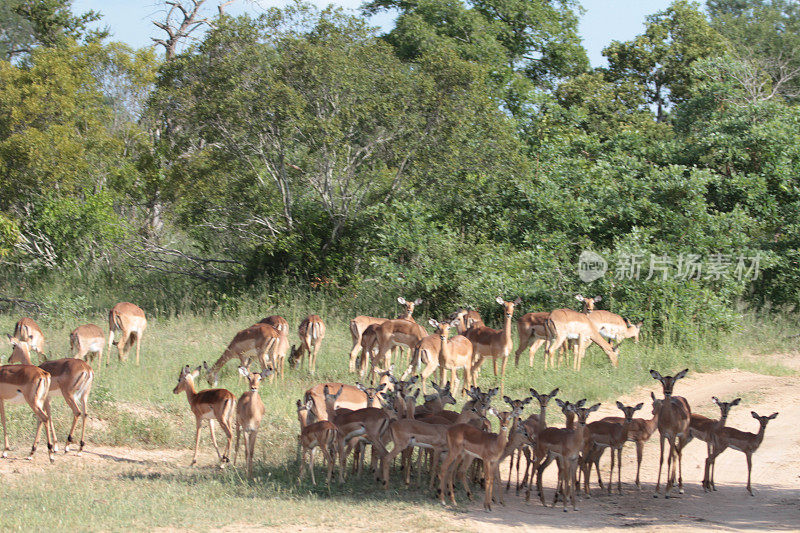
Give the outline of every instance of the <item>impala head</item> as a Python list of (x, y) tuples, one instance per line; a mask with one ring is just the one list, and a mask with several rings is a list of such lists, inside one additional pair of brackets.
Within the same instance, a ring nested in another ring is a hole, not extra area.
[[(598, 410), (601, 405), (600, 403), (597, 403), (587, 408), (583, 407), (579, 407), (577, 403), (573, 408), (574, 409), (580, 426), (585, 426), (588, 417), (590, 413)], [(579, 404), (583, 405), (580, 401)], [(585, 402), (585, 400), (582, 401)]]
[(309, 400), (307, 403), (303, 403), (299, 398), (296, 402), (297, 408), (298, 419), (302, 428), (309, 424), (308, 423), (309, 417), (312, 412), (313, 414), (313, 400)]
[(551, 399), (554, 398), (558, 394), (559, 390), (558, 388), (552, 390), (550, 394), (539, 394), (534, 388), (529, 388), (530, 392), (533, 397), (540, 403), (540, 407), (545, 408)]
[(434, 334), (439, 335), (441, 341), (446, 342), (448, 338), (449, 334), (449, 330), (452, 326), (457, 328), (458, 321), (453, 321), (452, 323), (446, 322), (439, 322), (434, 319), (430, 319), (429, 323), (435, 330)]
[(334, 394), (330, 393), (330, 390), (326, 384), (323, 389), (323, 393), (324, 399), (326, 405), (326, 409), (331, 409), (335, 407), (335, 403), (341, 395), (345, 387), (340, 387), (338, 391)]
[(294, 344), (290, 348), (290, 352), (288, 357), (288, 361), (291, 368), (295, 368), (300, 360), (299, 356), (301, 352)]
[(253, 392), (257, 391), (262, 381), (274, 373), (271, 368), (264, 369), (262, 372), (256, 373), (249, 371), (249, 365), (246, 366), (239, 366), (238, 371), (243, 377), (248, 380), (249, 390)]
[(406, 316), (411, 316), (416, 306), (420, 305), (424, 301), (418, 298), (412, 302), (407, 301), (402, 297), (397, 297), (397, 302), (404, 306)]
[[(436, 396), (442, 403), (444, 405), (448, 404), (455, 405), (456, 401), (451, 392), (450, 387), (450, 382), (448, 381), (444, 387), (440, 387), (434, 382), (432, 382), (432, 385), (437, 394), (430, 396)], [(425, 399), (427, 401), (431, 401), (437, 398), (430, 398), (426, 394)]]
[(396, 381), (395, 385), (395, 389), (403, 398), (409, 393), (409, 389), (418, 381), (419, 377), (418, 375), (414, 375), (409, 379)]
[(737, 398), (729, 402), (721, 402), (716, 396), (712, 396), (712, 400), (719, 406), (721, 414), (720, 420), (726, 420), (732, 407), (739, 404), (742, 398)]
[(189, 365), (185, 365), (181, 370), (179, 374), (178, 382), (173, 391), (175, 395), (188, 388), (194, 389), (194, 381), (199, 375), (201, 370), (200, 366), (193, 370), (190, 369)]
[(391, 390), (395, 387), (398, 382), (397, 378), (393, 374), (395, 368), (395, 364), (391, 364), (387, 370), (382, 370), (377, 368), (373, 371), (378, 375), (379, 383), (385, 385), (387, 388), (387, 390)]
[(651, 390), (652, 408), (652, 413), (653, 415), (657, 415), (660, 411), (662, 403), (662, 400), (656, 397), (652, 391)]
[(624, 318), (627, 327), (628, 333), (628, 338), (633, 338), (635, 343), (638, 343), (642, 326), (644, 321), (640, 321), (635, 324), (631, 322), (626, 318)]
[(617, 401), (616, 404), (619, 409), (623, 411), (626, 421), (630, 422), (633, 418), (635, 411), (642, 409), (644, 404), (640, 403), (635, 406), (626, 406), (619, 401)]
[[(372, 405), (376, 400), (381, 400), (382, 397), (386, 398), (386, 385), (382, 383), (377, 385), (376, 387), (367, 387), (362, 384), (357, 382), (356, 384), (357, 388), (366, 394), (367, 400), (367, 404)], [(337, 398), (341, 394), (342, 390), (341, 388), (335, 397)]]
[(520, 297), (518, 297), (512, 302), (505, 301), (502, 297), (498, 296), (496, 300), (497, 303), (504, 307), (505, 317), (510, 319), (513, 315), (514, 311), (516, 305), (519, 305), (522, 301)]
[(572, 423), (576, 414), (578, 409), (583, 407), (587, 399), (582, 399), (574, 404), (568, 401), (563, 401), (559, 399), (555, 399), (556, 403), (561, 409), (563, 414), (565, 415), (568, 426)]
[(511, 411), (498, 412), (495, 408), (490, 408), (487, 410), (487, 414), (491, 414), (496, 417), (497, 417), (500, 422), (500, 431), (507, 431), (513, 420), (518, 417), (520, 413), (516, 409)]
[(7, 334), (7, 339), (12, 348), (12, 353), (8, 361), (9, 364), (19, 363), (24, 364), (30, 364), (31, 359), (30, 356), (30, 348), (28, 342), (19, 340), (19, 339), (11, 335)]
[(663, 376), (658, 372), (654, 370), (651, 370), (650, 373), (653, 378), (661, 382), (664, 395), (665, 399), (672, 396), (674, 385), (676, 381), (683, 378), (688, 373), (688, 368), (678, 373), (674, 377), (668, 376)]
[(520, 415), (527, 404), (531, 402), (533, 398), (532, 397), (528, 397), (521, 400), (513, 400), (508, 396), (504, 396), (503, 400), (511, 407), (512, 411), (518, 411)]
[(759, 422), (761, 431), (765, 428), (769, 421), (777, 417), (778, 411), (768, 416), (759, 416), (755, 411), (751, 411), (751, 416)]
[(595, 304), (601, 301), (602, 297), (598, 295), (593, 298), (587, 298), (580, 294), (576, 294), (575, 297), (582, 305), (582, 312), (587, 313), (593, 311), (595, 307)]
[(220, 370), (212, 370), (212, 368), (208, 366), (206, 361), (203, 361), (202, 367), (206, 374), (206, 379), (210, 386), (215, 387), (218, 385), (219, 378), (219, 374)]
[(400, 398), (393, 392), (382, 395), (380, 401), (380, 405), (391, 421), (392, 420), (396, 420), (402, 418), (405, 409), (399, 406), (403, 404)]

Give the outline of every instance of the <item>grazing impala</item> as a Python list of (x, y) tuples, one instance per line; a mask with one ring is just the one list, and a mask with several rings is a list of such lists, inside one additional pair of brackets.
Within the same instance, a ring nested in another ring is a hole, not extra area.
[(325, 325), (321, 318), (317, 315), (309, 315), (299, 324), (298, 333), (301, 341), (300, 347), (296, 349), (292, 346), (290, 361), (290, 365), (294, 367), (298, 365), (302, 366), (303, 355), (307, 352), (309, 360), (309, 369), (311, 374), (315, 373), (317, 355), (322, 340), (325, 336)]
[(27, 317), (23, 317), (16, 323), (13, 336), (23, 342), (27, 342), (30, 349), (43, 354), (44, 344), (44, 337), (42, 332), (37, 323), (32, 319)]
[[(274, 362), (279, 358), (274, 355), (278, 351), (281, 338), (280, 333), (273, 327), (263, 323), (258, 323), (237, 333), (219, 359), (209, 368), (204, 361), (204, 367), (207, 373), (207, 380), (212, 387), (218, 384), (219, 373), (222, 367), (230, 360), (234, 358), (239, 358), (242, 365), (253, 356), (257, 357), (263, 371), (271, 367), (276, 373), (279, 369)], [(271, 357), (272, 363), (268, 362), (267, 355)]]
[(27, 402), (33, 411), (38, 421), (33, 444), (28, 460), (31, 460), (36, 450), (41, 429), (44, 424), (50, 462), (54, 462), (53, 438), (50, 425), (50, 419), (45, 408), (46, 403), (51, 384), (51, 377), (49, 373), (36, 366), (23, 364), (19, 365), (0, 365), (0, 418), (2, 422), (4, 437), (4, 449), (1, 457), (7, 457), (7, 453), (10, 448), (7, 435), (5, 409), (5, 402), (16, 403)]
[(532, 312), (524, 315), (519, 319), (518, 324), (519, 345), (515, 353), (515, 366), (518, 366), (521, 353), (529, 348), (529, 366), (533, 367), (534, 357), (536, 352), (547, 340), (546, 322), (550, 316), (550, 312)]
[[(415, 347), (411, 368), (420, 364), (427, 363), (421, 373), (422, 387), (423, 394), (426, 392), (426, 380), (438, 367), (439, 371), (439, 382), (444, 382), (444, 374), (448, 369), (451, 373), (451, 381), (458, 391), (476, 385), (472, 372), (473, 360), (473, 345), (464, 335), (457, 335), (452, 338), (448, 339), (449, 327), (456, 327), (457, 321), (451, 323), (439, 322), (431, 318), (429, 322), (435, 329), (434, 334), (423, 338)], [(462, 387), (458, 389), (456, 371), (463, 368), (464, 378)]]
[(278, 315), (271, 315), (266, 317), (259, 321), (259, 323), (270, 325), (282, 335), (288, 337), (289, 327), (288, 321), (282, 317)]
[[(144, 311), (139, 307), (134, 304), (127, 302), (122, 302), (115, 305), (109, 312), (109, 335), (108, 342), (109, 358), (112, 344), (117, 345), (118, 351), (118, 355), (121, 361), (127, 361), (128, 354), (131, 344), (136, 343), (136, 364), (138, 367), (140, 360), (140, 346), (141, 338), (144, 333), (147, 326), (147, 322)], [(120, 340), (115, 342), (114, 337), (116, 331), (120, 331)]]
[(70, 333), (70, 347), (72, 356), (78, 359), (91, 358), (93, 362), (95, 355), (98, 360), (98, 371), (102, 366), (103, 350), (105, 343), (105, 336), (102, 330), (97, 326), (93, 324), (86, 324), (78, 327)]
[[(81, 360), (72, 358), (45, 361), (38, 367), (50, 374), (51, 378), (49, 393), (45, 401), (44, 409), (50, 419), (50, 427), (53, 437), (54, 451), (58, 451), (55, 429), (50, 414), (50, 395), (59, 389), (66, 403), (73, 413), (73, 421), (69, 432), (66, 438), (65, 453), (70, 451), (69, 446), (74, 442), (73, 435), (79, 419), (83, 420), (79, 443), (78, 456), (82, 453), (85, 443), (84, 439), (87, 414), (87, 405), (94, 378), (94, 373), (90, 365)], [(28, 344), (14, 337), (7, 336), (13, 348), (9, 363), (20, 363), (26, 365), (32, 365)]]
[(273, 371), (268, 369), (258, 373), (249, 372), (249, 365), (239, 366), (239, 372), (248, 382), (249, 390), (241, 395), (236, 405), (236, 440), (234, 454), (234, 467), (236, 463), (239, 449), (240, 432), (244, 432), (244, 443), (247, 474), (248, 478), (252, 478), (252, 468), (256, 438), (265, 409), (264, 405), (258, 393), (258, 389), (262, 380), (269, 376)]
[(502, 357), (501, 383), (500, 390), (501, 396), (504, 389), (504, 382), (507, 360), (513, 346), (511, 334), (511, 321), (514, 312), (515, 306), (522, 302), (520, 298), (508, 303), (498, 296), (496, 300), (504, 309), (504, 326), (502, 330), (497, 330), (483, 326), (473, 326), (467, 331), (465, 336), (472, 342), (475, 360), (473, 368), (473, 373), (477, 371), (486, 357), (491, 357), (493, 361), (494, 373), (497, 377), (497, 359)]
[[(180, 372), (177, 384), (172, 393), (176, 394), (185, 391), (190, 408), (196, 419), (196, 436), (194, 454), (190, 467), (196, 465), (200, 439), (200, 433), (203, 420), (208, 420), (212, 441), (220, 460), (220, 468), (224, 468), (229, 461), (229, 456), (233, 434), (231, 428), (232, 417), (234, 413), (235, 397), (231, 392), (225, 389), (208, 389), (197, 392), (193, 381), (199, 376), (201, 368), (198, 366), (193, 372), (187, 364)], [(214, 431), (213, 419), (218, 421), (227, 437), (227, 443), (224, 454), (220, 454)]]
[[(579, 371), (581, 366), (581, 362), (589, 343), (593, 341), (605, 352), (614, 368), (618, 365), (618, 357), (619, 349), (613, 347), (607, 343), (587, 315), (570, 309), (557, 309), (551, 313), (549, 318), (546, 322), (548, 341), (545, 357), (550, 359), (551, 367), (554, 366), (554, 354), (568, 338), (577, 340), (577, 350), (573, 367)], [(545, 360), (545, 370), (547, 366), (547, 360)]]
[[(301, 429), (301, 433), (298, 437), (298, 460), (300, 465), (298, 481), (302, 480), (306, 457), (308, 457), (308, 466), (313, 484), (316, 485), (314, 470), (314, 456), (317, 447), (321, 449), (328, 471), (326, 484), (330, 484), (337, 453), (343, 453), (343, 450), (337, 448), (340, 442), (336, 426), (331, 422), (326, 420), (313, 423), (309, 421), (313, 404), (310, 400), (304, 404), (297, 399), (297, 411)], [(339, 482), (344, 483), (343, 470), (339, 469)]]
[[(760, 426), (758, 433), (745, 432), (731, 427), (724, 427), (715, 432), (713, 442), (714, 442), (712, 455), (706, 460), (706, 476), (708, 479), (708, 472), (710, 468), (713, 472), (713, 466), (717, 456), (729, 447), (745, 454), (747, 463), (748, 475), (747, 484), (746, 488), (750, 495), (754, 496), (751, 486), (752, 454), (760, 447), (763, 440), (766, 427), (769, 421), (777, 417), (778, 413), (776, 412), (768, 416), (760, 416), (755, 411), (751, 411), (751, 416), (758, 421)], [(713, 488), (713, 474), (710, 479), (710, 484)]]
[(658, 495), (660, 488), (661, 470), (663, 465), (664, 443), (665, 438), (669, 445), (669, 452), (667, 468), (667, 480), (665, 488), (665, 498), (669, 498), (675, 480), (676, 460), (678, 464), (678, 482), (682, 488), (682, 475), (680, 466), (682, 451), (678, 444), (680, 440), (688, 437), (691, 417), (691, 410), (685, 398), (672, 395), (675, 382), (686, 375), (689, 369), (685, 369), (673, 377), (669, 376), (663, 376), (655, 370), (650, 371), (653, 378), (658, 380), (662, 385), (664, 396), (659, 414), (658, 425), (660, 436), (660, 457), (658, 478), (654, 498)]
[[(350, 321), (350, 331), (353, 344), (350, 353), (350, 359), (349, 368), (350, 372), (356, 372), (356, 358), (362, 346), (362, 336), (365, 330), (371, 325), (379, 325), (389, 319), (362, 315), (356, 317)], [(416, 306), (422, 303), (422, 299), (418, 299), (412, 302), (407, 301), (402, 297), (398, 297), (397, 302), (404, 306), (404, 312), (396, 318), (414, 321), (412, 314)], [(361, 367), (365, 369), (367, 364), (364, 360), (362, 355), (362, 362)]]

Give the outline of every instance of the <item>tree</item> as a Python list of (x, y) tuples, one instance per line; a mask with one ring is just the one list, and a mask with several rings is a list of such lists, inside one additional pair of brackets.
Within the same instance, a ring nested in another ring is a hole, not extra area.
[(647, 101), (655, 107), (658, 122), (665, 119), (667, 109), (673, 104), (685, 101), (695, 80), (691, 66), (698, 59), (715, 56), (724, 52), (725, 42), (718, 32), (711, 27), (696, 3), (683, 0), (676, 0), (668, 9), (648, 17), (645, 33), (628, 42), (613, 41), (603, 52), (609, 63), (608, 75), (612, 81), (626, 79), (632, 80), (646, 87)]

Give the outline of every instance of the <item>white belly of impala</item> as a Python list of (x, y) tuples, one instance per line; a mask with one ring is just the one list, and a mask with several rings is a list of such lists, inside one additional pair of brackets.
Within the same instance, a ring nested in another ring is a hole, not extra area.
[(202, 419), (216, 419), (215, 414), (213, 410), (210, 410), (202, 415)]
[(571, 334), (567, 334), (566, 338), (571, 340), (575, 340), (579, 339), (579, 335), (578, 334), (570, 333)]
[(101, 341), (97, 341), (90, 343), (87, 347), (88, 351), (93, 352), (98, 352), (102, 350), (104, 345), (105, 344)]

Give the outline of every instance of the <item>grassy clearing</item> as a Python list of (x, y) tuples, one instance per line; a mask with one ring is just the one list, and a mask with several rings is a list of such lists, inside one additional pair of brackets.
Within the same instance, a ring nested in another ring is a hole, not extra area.
[[(153, 467), (105, 472), (82, 471), (8, 480), (15, 487), (0, 508), (0, 527), (18, 529), (38, 527), (44, 510), (48, 526), (57, 523), (81, 529), (121, 529), (165, 526), (209, 529), (230, 522), (233, 515), (257, 525), (306, 524), (310, 526), (342, 523), (367, 527), (377, 512), (388, 520), (403, 518), (404, 526), (445, 529), (445, 512), (437, 508), (425, 492), (400, 489), (382, 493), (369, 477), (350, 479), (344, 487), (312, 487), (308, 479), (298, 486), (295, 460), (297, 425), (294, 401), (309, 387), (321, 381), (355, 382), (356, 377), (346, 372), (350, 340), (346, 318), (327, 317), (328, 332), (319, 356), (317, 376), (312, 378), (307, 372), (288, 369), (285, 381), (262, 385), (261, 395), (268, 410), (257, 443), (256, 482), (243, 481), (238, 472), (210, 468), (216, 459), (205, 429), (202, 436), (200, 464), (209, 468), (188, 470), (189, 454), (168, 468)], [(120, 363), (113, 348), (110, 366), (99, 371), (91, 397), (91, 419), (87, 428), (88, 446), (103, 445), (190, 450), (193, 445), (194, 423), (184, 394), (172, 395), (181, 366), (215, 361), (236, 331), (262, 318), (251, 314), (235, 318), (181, 317), (151, 321), (143, 342), (141, 366)], [(611, 368), (604, 353), (595, 347), (590, 348), (580, 374), (565, 367), (543, 373), (541, 351), (531, 369), (524, 353), (518, 368), (509, 360), (505, 393), (512, 397), (527, 397), (529, 386), (546, 391), (559, 386), (563, 398), (608, 401), (652, 381), (647, 372), (653, 367), (666, 374), (687, 367), (694, 373), (735, 367), (774, 376), (793, 373), (762, 355), (791, 349), (787, 336), (793, 323), (788, 317), (765, 321), (747, 315), (736, 332), (710, 333), (702, 345), (684, 349), (645, 342), (623, 344), (619, 368)], [(46, 351), (55, 357), (68, 355), (68, 332), (79, 324), (92, 322), (105, 327), (104, 317), (92, 317), (61, 324), (40, 323), (46, 337)], [(34, 419), (26, 406), (13, 406), (8, 409), (11, 441), (19, 456), (29, 448)], [(239, 395), (245, 388), (232, 361), (224, 370), (220, 385)], [(62, 442), (69, 420), (67, 408), (56, 398), (54, 414)], [(484, 364), (479, 383), (483, 387), (497, 385), (490, 360)], [(70, 501), (97, 501), (92, 517), (83, 515)], [(293, 326), (289, 338), (296, 342), (296, 325), (304, 314), (296, 310), (284, 314)], [(16, 317), (0, 316), (0, 331), (11, 331)], [(219, 514), (220, 507), (236, 511)], [(553, 423), (562, 418), (553, 411)]]

